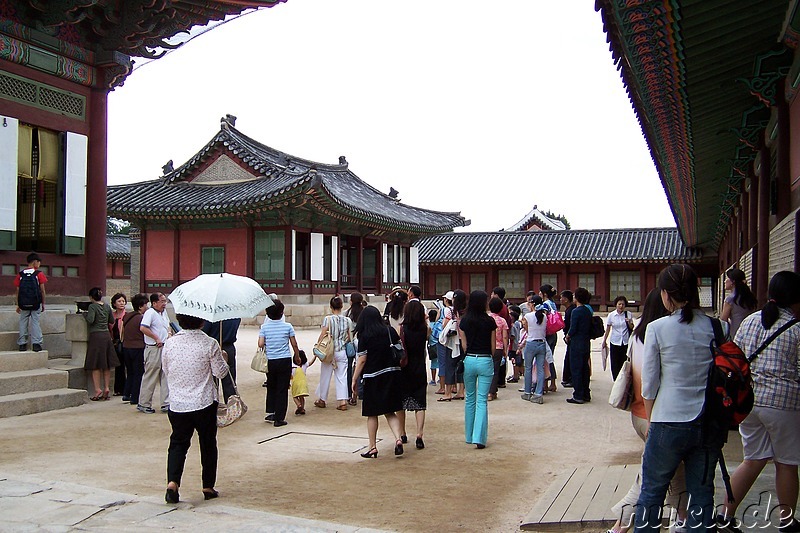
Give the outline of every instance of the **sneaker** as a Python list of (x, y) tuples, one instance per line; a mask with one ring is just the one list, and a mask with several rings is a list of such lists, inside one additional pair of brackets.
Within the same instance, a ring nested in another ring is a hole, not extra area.
[(436, 385), (436, 382), (434, 381), (429, 381), (429, 385)]
[(669, 529), (670, 533), (690, 533), (690, 530), (687, 525), (685, 521), (676, 520), (671, 528)]
[(526, 401), (530, 401), (532, 395), (530, 394), (523, 393), (521, 396), (521, 399)]
[(18, 345), (19, 348), (18, 348), (20, 352), (28, 351), (27, 350), (27, 345)]
[(566, 382), (562, 381), (561, 383), (562, 387), (569, 388), (573, 388), (573, 384), (570, 382)]
[(532, 403), (539, 404), (543, 404), (543, 395), (539, 395), (533, 394), (532, 396), (531, 394), (530, 402)]
[(167, 413), (169, 410), (169, 405), (162, 405), (160, 409), (162, 413)]
[(130, 402), (130, 397), (128, 396), (122, 396), (122, 401), (128, 403)]
[(276, 421), (275, 420), (275, 418), (274, 414), (269, 414), (265, 416), (265, 421), (272, 422)]
[(519, 379), (515, 379), (512, 377), (508, 377), (506, 381), (508, 383), (515, 383), (519, 382)]
[(33, 343), (32, 348), (34, 352), (38, 352), (42, 351), (42, 346), (39, 344), (34, 344)]
[(732, 517), (729, 519), (723, 515), (717, 515), (715, 519), (718, 533), (743, 533), (741, 529), (739, 528), (740, 524), (736, 518)]
[(137, 410), (143, 413), (150, 414), (154, 414), (155, 410), (150, 407), (146, 407), (139, 404), (137, 404)]
[(284, 420), (278, 420), (274, 422), (274, 427), (279, 427), (284, 426), (288, 424), (288, 422)]
[(520, 388), (519, 387), (518, 392), (525, 392), (525, 389), (524, 388)]
[(800, 532), (800, 522), (796, 519), (792, 517), (791, 521), (783, 525), (779, 526), (778, 531), (782, 533), (796, 533)]

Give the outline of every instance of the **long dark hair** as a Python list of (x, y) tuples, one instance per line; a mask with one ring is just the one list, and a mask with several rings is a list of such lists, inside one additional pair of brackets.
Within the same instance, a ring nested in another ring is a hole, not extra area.
[(453, 303), (454, 318), (462, 315), (467, 308), (468, 303), (467, 300), (467, 295), (464, 290), (459, 289), (454, 290)]
[(775, 323), (779, 315), (779, 308), (788, 308), (795, 304), (800, 303), (800, 274), (789, 271), (780, 271), (773, 276), (769, 283), (768, 292), (769, 299), (761, 311), (761, 320), (762, 326), (766, 329), (770, 329)]
[(646, 297), (642, 314), (639, 323), (635, 328), (633, 334), (640, 342), (644, 343), (647, 325), (651, 322), (657, 319), (669, 315), (669, 311), (664, 307), (660, 292), (656, 287), (650, 291)]
[(684, 264), (673, 264), (663, 269), (658, 277), (657, 286), (659, 290), (665, 290), (671, 299), (675, 302), (684, 304), (681, 313), (680, 322), (690, 324), (694, 316), (694, 310), (700, 307), (699, 297), (698, 280), (697, 276), (693, 269), (688, 265)]
[(539, 295), (535, 295), (531, 297), (530, 304), (533, 305), (533, 309), (530, 311), (535, 311), (536, 323), (540, 325), (544, 319), (545, 313), (545, 309), (540, 309), (536, 310), (535, 308), (543, 304), (543, 299)]
[(549, 284), (543, 284), (540, 288), (540, 292), (550, 300), (552, 300), (556, 293), (555, 289)]
[(744, 272), (737, 268), (731, 268), (726, 272), (726, 276), (734, 283), (734, 302), (740, 306), (747, 309), (752, 310), (756, 308), (757, 304), (756, 298), (746, 283), (746, 276)]
[(347, 311), (347, 315), (353, 322), (357, 322), (360, 315), (366, 303), (362, 294), (357, 292), (355, 292), (350, 295), (350, 307)]
[(487, 292), (480, 290), (474, 290), (470, 295), (467, 304), (467, 309), (460, 322), (459, 326), (462, 330), (466, 331), (472, 327), (477, 325), (483, 321), (487, 321), (494, 323), (494, 320), (488, 315), (486, 311), (489, 298)]
[(408, 331), (424, 331), (427, 329), (427, 325), (424, 306), (420, 301), (414, 300), (407, 303), (404, 310), (402, 327)]
[(404, 291), (395, 291), (392, 296), (392, 299), (390, 303), (390, 315), (394, 320), (398, 320), (403, 314), (404, 310), (408, 297), (407, 293)]
[(370, 305), (365, 307), (361, 313), (355, 327), (354, 332), (359, 338), (360, 342), (366, 342), (369, 338), (387, 335), (388, 326), (386, 325), (380, 312), (376, 307)]

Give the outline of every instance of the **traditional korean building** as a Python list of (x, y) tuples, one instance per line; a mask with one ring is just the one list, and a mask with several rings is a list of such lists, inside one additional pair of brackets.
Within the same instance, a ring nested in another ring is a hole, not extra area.
[(253, 277), (267, 290), (300, 302), (308, 301), (310, 296), (352, 292), (381, 294), (392, 286), (419, 283), (418, 249), (412, 244), (423, 236), (448, 232), (470, 223), (458, 213), (445, 213), (408, 206), (368, 185), (352, 172), (343, 156), (337, 164), (322, 164), (295, 157), (255, 141), (235, 128), (235, 118), (229, 115), (222, 118), (219, 132), (187, 162), (174, 169), (170, 161), (160, 178), (139, 183), (108, 187), (108, 215), (131, 222), (140, 232), (139, 243), (132, 243), (132, 262), (138, 265), (141, 292), (168, 291), (202, 273), (226, 272)]
[(705, 257), (716, 257), (716, 273), (721, 279), (726, 269), (735, 265), (745, 271), (761, 304), (765, 303), (769, 278), (779, 270), (798, 270), (798, 216), (800, 205), (800, 74), (800, 4), (795, 0), (765, 0), (736, 2), (717, 0), (690, 1), (626, 1), (596, 0), (596, 8), (601, 12), (611, 51), (641, 125), (685, 245), (701, 249)]
[(715, 258), (705, 257), (700, 249), (685, 247), (677, 228), (649, 228), (645, 229), (505, 231), (497, 232), (455, 233), (424, 238), (418, 241), (423, 293), (440, 295), (452, 289), (491, 291), (492, 287), (501, 286), (507, 290), (506, 297), (513, 301), (523, 301), (528, 290), (537, 290), (542, 284), (550, 284), (559, 291), (583, 286), (593, 294), (592, 302), (596, 310), (611, 305), (616, 296), (623, 295), (633, 302), (641, 303), (648, 292), (655, 287), (656, 276), (666, 265), (677, 262), (691, 263), (703, 280), (702, 294), (704, 306), (713, 307), (712, 290), (716, 273)]
[(105, 287), (106, 263), (106, 215), (104, 202), (89, 202), (88, 198), (106, 198), (107, 94), (122, 84), (133, 68), (131, 56), (153, 58), (175, 46), (164, 40), (196, 25), (203, 25), (250, 8), (271, 6), (284, 0), (174, 0), (153, 2), (148, 0), (0, 0), (0, 264), (0, 295), (14, 294), (13, 278), (31, 250), (38, 251), (49, 279), (49, 295), (85, 295), (91, 286)]

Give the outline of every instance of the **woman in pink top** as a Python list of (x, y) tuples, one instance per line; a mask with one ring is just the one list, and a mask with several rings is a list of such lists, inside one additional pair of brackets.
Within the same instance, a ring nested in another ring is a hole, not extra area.
[[(631, 362), (632, 376), (633, 399), (631, 403), (631, 419), (633, 427), (639, 437), (645, 442), (647, 436), (648, 422), (641, 390), (642, 354), (644, 350), (644, 342), (647, 325), (654, 320), (670, 314), (663, 305), (659, 289), (653, 289), (646, 298), (641, 318), (631, 335), (628, 350), (628, 358)], [(619, 517), (609, 533), (619, 533), (628, 531), (633, 524), (633, 516), (640, 492), (641, 486), (641, 470), (626, 496), (613, 507), (612, 511)], [(678, 469), (672, 481), (667, 499), (668, 509), (676, 508), (679, 503), (683, 505), (678, 512), (679, 518), (674, 531), (679, 532), (684, 531), (680, 525), (686, 513), (686, 502), (680, 500), (680, 495), (685, 492), (684, 468), (682, 464)]]
[(499, 314), (502, 310), (504, 303), (499, 297), (493, 297), (489, 302), (490, 315), (496, 323), (497, 327), (495, 331), (495, 343), (493, 355), (494, 374), (492, 380), (487, 400), (490, 401), (497, 399), (498, 386), (501, 381), (501, 372), (506, 372), (501, 362), (508, 356), (509, 336), (509, 329), (508, 322)]

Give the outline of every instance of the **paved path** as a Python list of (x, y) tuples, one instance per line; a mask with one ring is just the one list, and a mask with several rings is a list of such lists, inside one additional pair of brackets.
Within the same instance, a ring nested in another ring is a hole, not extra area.
[(138, 497), (133, 495), (99, 489), (94, 487), (59, 481), (26, 480), (0, 475), (0, 532), (48, 531), (53, 532), (84, 531), (133, 532), (148, 529), (179, 531), (272, 532), (298, 533), (303, 532), (323, 532), (370, 533), (378, 530), (343, 525), (230, 507), (215, 501), (202, 501), (199, 495), (185, 495), (197, 501), (183, 501), (176, 505), (166, 505), (163, 500), (153, 497)]

